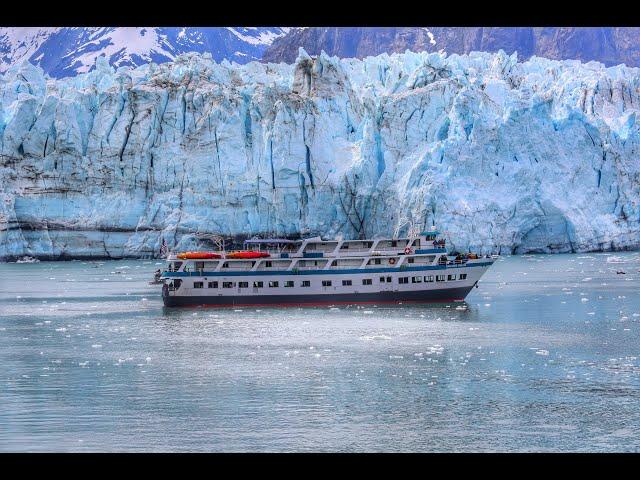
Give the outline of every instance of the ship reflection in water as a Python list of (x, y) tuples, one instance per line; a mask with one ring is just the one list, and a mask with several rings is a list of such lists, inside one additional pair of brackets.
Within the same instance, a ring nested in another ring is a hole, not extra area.
[(640, 298), (639, 294), (640, 253), (537, 255), (499, 258), (464, 302), (446, 305), (333, 306), (309, 308), (163, 308), (159, 287), (147, 284), (158, 262), (129, 261), (4, 264), (0, 290), (0, 405), (0, 450), (5, 451), (305, 451), (635, 451), (640, 449)]

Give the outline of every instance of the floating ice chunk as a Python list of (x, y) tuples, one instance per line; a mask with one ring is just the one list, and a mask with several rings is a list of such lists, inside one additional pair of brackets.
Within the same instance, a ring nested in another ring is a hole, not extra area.
[(389, 336), (381, 334), (380, 334), (378, 335), (368, 335), (362, 336), (359, 338), (366, 341), (379, 340), (389, 340), (392, 338)]

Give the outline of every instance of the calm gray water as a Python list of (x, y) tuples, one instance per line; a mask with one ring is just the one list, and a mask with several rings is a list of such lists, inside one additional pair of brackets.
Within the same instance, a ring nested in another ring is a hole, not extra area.
[(212, 309), (163, 309), (158, 287), (146, 285), (157, 265), (155, 261), (63, 262), (0, 265), (0, 451), (604, 451), (640, 451), (640, 253), (502, 257), (462, 305), (218, 310)]

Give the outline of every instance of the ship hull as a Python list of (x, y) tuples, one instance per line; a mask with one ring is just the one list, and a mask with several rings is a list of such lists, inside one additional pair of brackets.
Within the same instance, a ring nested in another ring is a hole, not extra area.
[(309, 294), (291, 295), (244, 295), (172, 296), (166, 292), (163, 296), (164, 306), (169, 307), (200, 306), (223, 307), (258, 306), (311, 306), (345, 304), (377, 304), (400, 303), (435, 303), (463, 301), (474, 286), (461, 287), (412, 291), (388, 291), (361, 293)]

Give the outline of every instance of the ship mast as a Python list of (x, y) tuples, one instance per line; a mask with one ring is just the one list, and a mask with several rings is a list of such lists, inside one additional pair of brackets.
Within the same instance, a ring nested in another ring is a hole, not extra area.
[(422, 230), (421, 226), (413, 221), (406, 217), (401, 217), (398, 222), (393, 234), (393, 238), (396, 239), (398, 238), (400, 231), (405, 225), (409, 224), (408, 234), (408, 238), (413, 238), (418, 236)]

